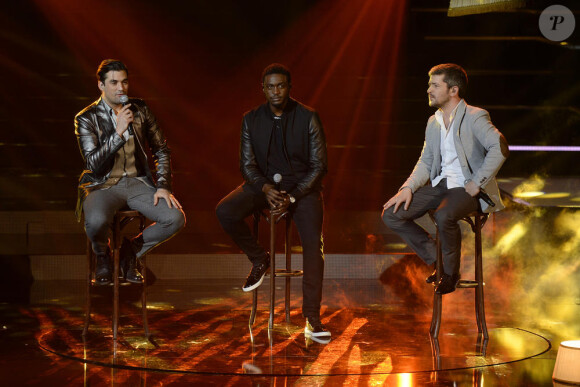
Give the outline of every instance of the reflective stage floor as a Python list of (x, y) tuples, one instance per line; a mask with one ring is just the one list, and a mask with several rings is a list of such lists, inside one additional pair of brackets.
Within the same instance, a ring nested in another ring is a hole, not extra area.
[(219, 280), (158, 281), (148, 289), (150, 341), (143, 336), (138, 286), (124, 286), (121, 290), (121, 317), (117, 344), (113, 343), (111, 328), (110, 287), (93, 290), (94, 313), (86, 340), (82, 338), (84, 290), (83, 281), (37, 281), (32, 286), (35, 302), (27, 304), (1, 304), (3, 350), (0, 362), (3, 385), (117, 385), (121, 386), (238, 385), (342, 385), (346, 384), (404, 386), (535, 386), (552, 385), (551, 376), (559, 340), (559, 327), (552, 322), (532, 321), (501, 308), (502, 301), (491, 294), (486, 300), (489, 340), (484, 342), (478, 334), (475, 321), (472, 290), (463, 290), (444, 297), (444, 315), (439, 341), (431, 341), (428, 334), (431, 316), (430, 297), (433, 289), (425, 284), (402, 292), (400, 286), (410, 285), (403, 281), (396, 286), (383, 278), (383, 282), (371, 279), (326, 281), (322, 314), (323, 321), (333, 335), (329, 343), (321, 343), (305, 338), (303, 320), (300, 314), (301, 294), (300, 280), (292, 285), (291, 324), (284, 322), (281, 287), (279, 292), (274, 329), (269, 335), (266, 293), (269, 282), (265, 279), (260, 297), (258, 314), (252, 330), (247, 327), (252, 295), (241, 292), (239, 279)]

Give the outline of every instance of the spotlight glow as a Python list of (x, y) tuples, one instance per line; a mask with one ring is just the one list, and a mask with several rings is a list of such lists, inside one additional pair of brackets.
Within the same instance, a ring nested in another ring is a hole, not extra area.
[(521, 223), (516, 223), (511, 229), (507, 231), (504, 235), (498, 242), (495, 248), (497, 251), (493, 254), (497, 254), (499, 255), (504, 254), (517, 244), (520, 239), (526, 234), (526, 227)]
[(545, 193), (541, 191), (529, 191), (525, 192), (522, 192), (514, 194), (515, 197), (525, 198), (529, 198), (538, 197), (544, 195)]
[(570, 195), (570, 193), (564, 192), (556, 192), (552, 193), (549, 193), (539, 196), (540, 199), (547, 199), (562, 198), (569, 197)]

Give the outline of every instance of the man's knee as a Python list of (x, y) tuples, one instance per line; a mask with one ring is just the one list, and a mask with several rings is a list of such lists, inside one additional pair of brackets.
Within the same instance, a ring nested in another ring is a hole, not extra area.
[(393, 207), (391, 207), (387, 209), (384, 209), (382, 215), (382, 219), (386, 226), (390, 228), (398, 221), (400, 220), (393, 211)]
[(181, 210), (175, 210), (170, 212), (170, 214), (167, 219), (167, 222), (170, 226), (174, 232), (177, 232), (184, 228), (186, 221), (186, 219), (183, 211)]
[(222, 226), (230, 222), (231, 222), (232, 212), (229, 208), (229, 207), (226, 202), (221, 201), (217, 206), (215, 211), (219, 222)]
[(240, 210), (239, 204), (235, 204), (231, 202), (225, 201), (221, 201), (216, 208), (216, 215), (220, 224), (225, 228), (227, 228), (242, 221), (249, 215)]
[(444, 227), (454, 226), (457, 224), (457, 220), (454, 218), (450, 212), (443, 209), (444, 210), (439, 210), (437, 211), (433, 214), (435, 221), (438, 226), (446, 226)]
[(451, 212), (439, 210), (433, 214), (433, 218), (435, 219), (435, 223), (440, 230), (448, 230), (455, 229), (459, 230), (459, 220)]
[(89, 214), (85, 213), (85, 228), (87, 235), (90, 239), (94, 236), (100, 233), (104, 229), (109, 227), (110, 221), (104, 213), (97, 212), (93, 212)]

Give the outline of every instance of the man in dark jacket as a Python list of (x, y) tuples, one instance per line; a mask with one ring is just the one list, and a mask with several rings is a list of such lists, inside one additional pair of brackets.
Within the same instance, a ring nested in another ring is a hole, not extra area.
[[(240, 148), (240, 168), (245, 182), (223, 199), (217, 206), (216, 213), (223, 228), (250, 259), (253, 266), (244, 286), (243, 291), (251, 291), (260, 285), (269, 267), (269, 255), (258, 243), (244, 219), (257, 210), (269, 208), (276, 214), (281, 214), (288, 210), (292, 215), (300, 236), (303, 248), (303, 314), (306, 319), (305, 334), (315, 337), (330, 337), (329, 333), (320, 320), (320, 310), (324, 264), (322, 230), (323, 217), (322, 180), (327, 171), (327, 160), (325, 135), (317, 113), (312, 109), (290, 98), (291, 78), (290, 72), (285, 66), (275, 63), (265, 68), (262, 75), (262, 86), (267, 102), (246, 113), (242, 121)], [(274, 177), (277, 173), (283, 177), (278, 186), (274, 182)]]
[[(79, 221), (84, 211), (86, 232), (96, 256), (95, 283), (101, 285), (109, 284), (112, 280), (111, 258), (108, 247), (109, 229), (116, 211), (127, 207), (140, 212), (154, 223), (132, 240), (124, 240), (121, 250), (121, 258), (127, 266), (122, 265), (127, 282), (142, 283), (144, 279), (139, 271), (138, 258), (182, 229), (185, 223), (185, 217), (180, 204), (171, 192), (172, 179), (170, 153), (163, 133), (145, 102), (139, 99), (127, 99), (128, 84), (128, 70), (121, 61), (108, 59), (102, 62), (97, 71), (98, 86), (102, 96), (75, 116), (75, 131), (85, 167), (79, 182), (79, 196), (76, 212)], [(154, 179), (150, 171), (144, 146), (148, 147), (155, 163), (156, 175)]]

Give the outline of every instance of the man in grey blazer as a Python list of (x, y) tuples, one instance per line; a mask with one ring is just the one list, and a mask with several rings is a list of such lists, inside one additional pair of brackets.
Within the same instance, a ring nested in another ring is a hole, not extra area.
[[(422, 153), (411, 174), (396, 194), (384, 204), (382, 218), (385, 224), (399, 235), (418, 255), (428, 265), (436, 262), (436, 243), (425, 230), (413, 221), (433, 209), (441, 241), (444, 273), (436, 289), (437, 294), (453, 293), (460, 278), (461, 234), (458, 220), (479, 208), (486, 213), (504, 209), (495, 177), (509, 153), (508, 145), (504, 137), (492, 123), (487, 111), (467, 104), (463, 98), (468, 82), (466, 71), (456, 64), (440, 64), (429, 70), (428, 104), (439, 109), (428, 119)], [(428, 283), (434, 282), (437, 276), (435, 272), (426, 279)]]

